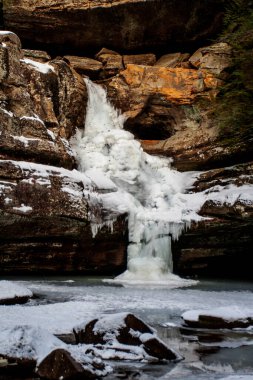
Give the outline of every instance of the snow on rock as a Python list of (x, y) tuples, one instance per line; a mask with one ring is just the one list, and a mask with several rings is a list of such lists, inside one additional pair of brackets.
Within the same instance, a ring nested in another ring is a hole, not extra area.
[(35, 361), (38, 367), (38, 373), (43, 372), (45, 378), (58, 379), (64, 375), (68, 365), (65, 358), (65, 362), (59, 367), (58, 362), (51, 362), (49, 370), (53, 373), (57, 372), (59, 376), (53, 377), (45, 375), (45, 365), (41, 368), (41, 364), (46, 361), (49, 355), (53, 352), (58, 352), (59, 349), (64, 351), (72, 362), (76, 361), (81, 366), (81, 371), (87, 371), (93, 376), (103, 376), (111, 372), (111, 368), (103, 364), (100, 359), (94, 358), (93, 354), (87, 354), (87, 347), (79, 345), (73, 348), (60, 340), (46, 330), (39, 327), (24, 325), (20, 326), (18, 325), (12, 328), (0, 330), (0, 355), (7, 358), (23, 359)]
[(41, 139), (37, 138), (28, 138), (24, 136), (20, 136), (10, 135), (13, 139), (19, 141), (24, 144), (25, 147), (29, 147), (28, 146), (30, 142), (41, 141)]
[(55, 72), (54, 67), (47, 63), (40, 63), (40, 62), (25, 58), (20, 61), (23, 62), (31, 66), (36, 70), (44, 74), (47, 74), (51, 72)]
[(235, 306), (231, 307), (222, 307), (210, 310), (196, 310), (188, 311), (182, 314), (182, 318), (186, 324), (192, 327), (215, 328), (228, 328), (247, 327), (253, 324), (253, 310), (241, 309)]
[(0, 304), (11, 303), (21, 303), (25, 302), (30, 298), (34, 295), (33, 294), (30, 290), (23, 286), (10, 281), (2, 280), (0, 282)]
[(163, 343), (156, 335), (153, 329), (132, 314), (126, 313), (117, 313), (112, 315), (103, 315), (98, 319), (93, 320), (86, 324), (80, 325), (74, 328), (74, 332), (77, 343), (93, 344), (96, 355), (102, 358), (110, 359), (145, 360), (149, 361), (160, 360), (172, 360), (177, 361), (182, 359), (182, 357)]
[(41, 328), (27, 325), (17, 326), (0, 330), (0, 355), (14, 358), (25, 359), (34, 359), (38, 363), (47, 355), (53, 350), (57, 348), (64, 348), (66, 347), (65, 343), (64, 343), (57, 338), (46, 330)]
[(32, 211), (34, 209), (30, 206), (28, 206), (22, 203), (20, 207), (13, 207), (13, 211), (14, 210), (18, 211), (22, 213), (27, 213)]

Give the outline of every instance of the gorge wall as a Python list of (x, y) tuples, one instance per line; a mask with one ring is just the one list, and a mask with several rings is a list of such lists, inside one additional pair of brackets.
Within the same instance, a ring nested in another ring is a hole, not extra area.
[[(206, 170), (190, 190), (196, 193), (216, 187), (249, 184), (253, 184), (252, 145), (246, 141), (237, 141), (228, 146), (223, 144), (213, 115), (220, 87), (228, 76), (232, 62), (233, 50), (225, 42), (210, 43), (221, 29), (224, 2), (207, 0), (190, 2), (167, 0), (66, 1), (4, 0), (3, 17), (4, 28), (17, 33), (26, 49), (22, 49), (19, 38), (14, 33), (0, 32), (0, 234), (0, 256), (1, 270), (5, 272), (33, 272), (39, 270), (56, 272), (119, 273), (126, 266), (127, 227), (126, 214), (115, 215), (113, 229), (107, 223), (106, 210), (97, 209), (92, 202), (92, 195), (113, 189), (103, 189), (72, 172), (77, 166), (68, 141), (78, 128), (83, 126), (87, 97), (86, 89), (82, 77), (87, 76), (106, 87), (110, 101), (126, 115), (125, 128), (133, 133), (140, 141), (144, 150), (150, 153), (173, 157), (173, 166), (179, 170)], [(241, 261), (241, 270), (246, 274), (251, 262), (252, 230), (252, 202), (206, 202), (200, 211), (201, 215), (210, 218), (193, 225), (173, 245), (175, 269), (180, 274), (237, 275), (238, 261)], [(96, 236), (92, 237), (92, 220), (102, 227)], [(88, 188), (91, 196), (85, 197), (82, 192)], [(236, 165), (229, 169), (223, 167)]]
[(6, 28), (11, 30), (18, 34), (25, 45), (33, 46), (38, 43), (52, 53), (76, 53), (82, 51), (84, 56), (89, 52), (95, 52), (104, 46), (116, 50), (137, 52), (144, 51), (167, 51), (168, 46), (172, 49), (185, 48), (185, 45), (195, 47), (212, 37), (220, 30), (224, 5), (223, 1), (212, 0), (186, 2), (182, 0), (111, 0), (66, 0), (62, 1), (54, 0), (42, 0), (38, 2), (34, 0), (5, 0), (3, 8), (4, 22)]

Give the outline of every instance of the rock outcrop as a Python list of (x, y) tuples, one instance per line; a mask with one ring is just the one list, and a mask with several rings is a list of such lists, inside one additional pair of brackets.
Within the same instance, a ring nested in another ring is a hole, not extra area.
[(15, 159), (21, 159), (60, 166), (71, 169), (76, 165), (67, 140), (73, 133), (75, 127), (82, 126), (85, 107), (86, 91), (82, 78), (63, 61), (55, 60), (49, 64), (37, 62), (33, 59), (24, 57), (20, 41), (15, 34), (8, 32), (0, 32), (0, 78), (1, 82), (0, 97), (0, 158)]
[[(68, 140), (78, 127), (83, 127), (87, 95), (83, 79), (68, 63), (61, 59), (56, 59), (47, 63), (49, 56), (43, 52), (22, 50), (19, 38), (11, 32), (0, 32), (0, 212), (1, 237), (0, 252), (1, 272), (14, 272), (19, 273), (36, 271), (55, 272), (83, 272), (92, 273), (105, 272), (109, 273), (120, 272), (125, 266), (126, 238), (126, 215), (112, 215), (111, 224), (104, 223), (111, 218), (102, 210), (92, 204), (84, 194), (87, 185), (91, 194), (101, 191), (90, 180), (78, 177), (78, 172), (63, 169), (72, 169), (77, 165)], [(94, 228), (99, 231), (93, 240)], [(111, 226), (115, 231), (111, 234)]]
[[(125, 215), (107, 215), (110, 224), (106, 223), (106, 215), (97, 202), (99, 189), (86, 177), (77, 172), (49, 166), (17, 161), (1, 160), (0, 166), (0, 253), (1, 272), (55, 272), (118, 273), (124, 269), (127, 243), (126, 236), (127, 224)], [(95, 201), (91, 198), (94, 190)], [(84, 191), (88, 192), (85, 198)]]
[(38, 366), (37, 373), (41, 378), (51, 380), (57, 380), (59, 379), (64, 380), (79, 379), (83, 378), (88, 379), (95, 379), (96, 375), (87, 369), (84, 369), (83, 366), (74, 359), (69, 352), (63, 349), (56, 349), (46, 356), (43, 360)]
[(123, 111), (127, 119), (124, 127), (133, 133), (140, 139), (144, 150), (151, 154), (158, 154), (173, 157), (175, 167), (180, 170), (208, 169), (225, 165), (229, 162), (235, 162), (246, 161), (250, 154), (247, 144), (240, 143), (225, 147), (221, 143), (218, 130), (213, 119), (214, 101), (226, 76), (226, 71), (231, 64), (231, 47), (225, 43), (218, 43), (208, 47), (200, 49), (191, 56), (184, 54), (169, 54), (162, 57), (152, 66), (131, 64), (127, 65), (125, 70), (120, 72), (119, 75), (105, 82), (108, 90), (108, 95), (112, 103)]
[[(210, 275), (225, 277), (252, 278), (251, 270), (253, 237), (251, 232), (253, 227), (253, 206), (252, 201), (241, 199), (236, 195), (232, 201), (228, 199), (223, 201), (206, 201), (203, 205), (200, 211), (201, 215), (207, 218), (195, 224), (181, 236), (179, 241), (173, 243), (174, 265), (176, 272), (183, 275), (187, 274)], [(220, 187), (231, 188), (233, 185), (240, 186), (253, 183), (253, 168), (252, 163), (248, 163), (231, 167), (213, 170), (202, 174), (194, 186), (194, 190), (197, 193), (204, 190), (209, 192), (212, 188), (218, 192)]]
[(184, 323), (188, 326), (193, 328), (216, 329), (227, 329), (246, 328), (253, 325), (252, 312), (246, 310), (244, 311), (238, 308), (234, 307), (222, 307), (211, 310), (194, 310), (185, 312), (182, 316)]
[(4, 0), (3, 15), (5, 28), (11, 30), (19, 35), (27, 46), (44, 46), (49, 51), (67, 54), (72, 52), (76, 54), (81, 51), (97, 51), (104, 46), (121, 51), (156, 51), (167, 50), (167, 46), (182, 47), (186, 42), (188, 46), (203, 45), (209, 39), (214, 37), (221, 28), (224, 6), (225, 2), (217, 0), (196, 0), (189, 2), (182, 0), (115, 0), (111, 1), (105, 0), (99, 0), (93, 1), (89, 0), (81, 1), (65, 0), (60, 2), (56, 0), (45, 1), (25, 0)]
[[(28, 49), (22, 50), (19, 38), (12, 32), (0, 32), (0, 181), (1, 231), (0, 258), (2, 271), (13, 271), (14, 262), (16, 272), (38, 271), (38, 261), (43, 271), (55, 271), (95, 273), (115, 273), (124, 269), (126, 260), (126, 215), (113, 215), (110, 223), (108, 214), (97, 207), (85, 196), (86, 184), (70, 170), (77, 166), (68, 141), (78, 127), (82, 127), (87, 99), (86, 90), (82, 76), (87, 75), (103, 84), (107, 88), (109, 100), (123, 112), (127, 119), (125, 125), (140, 140), (144, 150), (150, 153), (173, 157), (175, 167), (181, 170), (208, 169), (234, 163), (251, 161), (252, 147), (246, 142), (225, 146), (221, 144), (217, 128), (212, 118), (215, 99), (231, 65), (231, 47), (223, 42), (198, 49), (193, 55), (182, 53), (169, 53), (157, 59), (155, 54), (121, 54), (103, 47), (93, 58), (67, 55), (52, 60), (46, 52)], [(250, 260), (250, 253), (252, 221), (252, 205), (239, 201), (232, 204), (219, 204), (209, 200), (202, 206), (201, 215), (212, 218), (193, 225), (174, 245), (175, 269), (180, 274), (237, 273), (238, 254), (242, 255), (244, 264)], [(224, 183), (241, 185), (245, 181), (251, 181), (252, 167), (244, 165), (233, 169), (220, 169), (203, 174), (195, 185), (195, 192)], [(77, 8), (68, 7), (68, 0), (59, 6), (52, 0), (49, 14), (47, 4), (39, 7), (37, 3), (26, 0), (18, 3), (11, 1), (5, 6), (6, 19), (17, 12), (27, 18), (31, 9), (40, 17), (61, 17), (68, 8), (68, 15)], [(98, 3), (97, 10), (110, 11), (136, 5), (136, 1)], [(90, 181), (89, 193), (104, 191)], [(83, 2), (84, 12), (93, 12), (95, 8), (86, 9), (87, 2)], [(91, 233), (99, 230), (94, 240)], [(70, 171), (64, 171), (55, 167), (62, 167)], [(144, 4), (149, 6), (155, 2), (151, 1)], [(227, 266), (228, 256), (230, 260), (229, 271)]]

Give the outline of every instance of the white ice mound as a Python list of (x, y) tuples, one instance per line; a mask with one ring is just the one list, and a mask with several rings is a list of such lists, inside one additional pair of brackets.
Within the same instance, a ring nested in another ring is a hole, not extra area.
[(21, 326), (17, 326), (0, 330), (0, 355), (2, 355), (13, 358), (26, 359), (31, 359), (36, 360), (38, 364), (46, 356), (52, 351), (57, 348), (66, 348), (65, 344), (46, 330), (39, 327), (35, 327), (26, 325)]
[(33, 296), (33, 294), (30, 290), (25, 287), (21, 285), (16, 284), (16, 283), (11, 281), (1, 280), (0, 283), (0, 301), (4, 302), (5, 300), (9, 300), (17, 298), (29, 298)]

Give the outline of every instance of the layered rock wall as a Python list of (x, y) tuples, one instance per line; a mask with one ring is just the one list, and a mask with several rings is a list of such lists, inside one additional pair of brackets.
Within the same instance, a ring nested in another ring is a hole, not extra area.
[[(91, 203), (92, 194), (98, 199), (100, 189), (87, 178), (81, 176), (73, 169), (76, 165), (75, 158), (68, 141), (77, 127), (83, 127), (86, 102), (86, 88), (82, 79), (77, 72), (61, 59), (45, 62), (50, 58), (43, 52), (22, 51), (19, 38), (11, 32), (0, 32), (0, 231), (0, 271), (6, 273), (25, 273), (29, 272), (52, 273), (73, 272), (110, 274), (122, 271), (125, 266), (127, 238), (127, 221), (125, 215), (106, 215), (105, 211)], [(98, 233), (94, 237), (93, 224)], [(108, 218), (111, 222), (106, 224)]]
[(185, 45), (198, 46), (214, 36), (221, 29), (224, 5), (224, 1), (196, 0), (189, 2), (182, 0), (115, 0), (111, 1), (105, 0), (96, 1), (68, 0), (63, 1), (53, 0), (48, 1), (22, 0), (5, 0), (3, 11), (5, 28), (12, 30), (20, 36), (25, 44), (35, 45), (39, 44), (53, 52), (72, 52), (84, 54), (88, 51), (96, 51), (105, 46), (123, 51), (162, 51)]
[[(112, 215), (113, 222), (106, 225), (109, 215), (99, 208), (94, 209), (91, 200), (84, 196), (87, 184), (73, 175), (72, 169), (77, 166), (68, 141), (77, 128), (82, 128), (87, 98), (83, 77), (87, 76), (106, 87), (110, 101), (126, 115), (125, 128), (132, 132), (140, 141), (144, 150), (150, 153), (173, 157), (173, 166), (180, 170), (205, 170), (252, 160), (252, 146), (246, 140), (226, 147), (222, 145), (213, 114), (219, 89), (229, 72), (232, 54), (231, 47), (224, 43), (209, 44), (220, 29), (225, 1), (127, 0), (65, 1), (5, 0), (3, 10), (4, 27), (19, 34), (26, 49), (22, 49), (19, 38), (13, 33), (6, 32), (0, 33), (0, 224), (0, 260), (2, 271), (19, 272), (38, 270), (111, 274), (123, 270), (126, 263), (126, 215)], [(192, 226), (173, 246), (175, 269), (180, 274), (235, 274), (238, 262), (242, 256), (242, 270), (250, 266), (250, 248), (252, 244), (252, 205), (239, 202), (221, 204), (208, 201), (201, 208), (202, 216), (210, 218)], [(242, 185), (242, 180), (252, 184), (252, 166), (247, 164), (231, 169), (220, 169), (204, 173), (191, 190), (197, 192), (217, 186)], [(100, 228), (94, 239), (92, 235), (92, 220)], [(102, 190), (91, 184), (91, 193), (98, 194)], [(33, 50), (43, 46), (47, 51)], [(66, 173), (56, 167), (69, 169)]]

